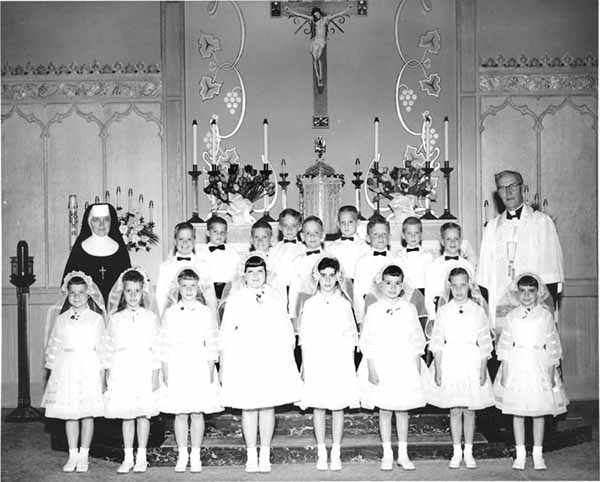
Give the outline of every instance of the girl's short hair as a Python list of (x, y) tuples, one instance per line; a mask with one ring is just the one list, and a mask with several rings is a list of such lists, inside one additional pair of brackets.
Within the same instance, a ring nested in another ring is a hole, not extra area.
[(403, 271), (399, 266), (395, 265), (391, 265), (386, 267), (382, 273), (382, 281), (385, 276), (389, 276), (400, 277), (403, 281), (404, 279), (404, 275)]
[(520, 287), (534, 287), (536, 290), (540, 288), (538, 282), (536, 278), (530, 275), (525, 275), (520, 278), (517, 282), (517, 286)]
[(454, 229), (458, 230), (459, 236), (462, 236), (462, 229), (460, 225), (456, 223), (452, 222), (447, 222), (442, 225), (440, 229), (440, 233), (441, 237), (443, 237), (446, 231), (451, 230), (449, 229)]
[(339, 261), (335, 258), (331, 257), (323, 257), (319, 262), (317, 266), (317, 271), (321, 271), (328, 268), (332, 268), (337, 274), (340, 270), (340, 265)]
[(89, 288), (87, 285), (87, 283), (82, 277), (78, 276), (72, 276), (67, 283), (67, 291), (71, 286), (78, 285), (84, 285)]
[(187, 222), (181, 222), (175, 225), (174, 232), (174, 237), (176, 240), (178, 233), (184, 230), (189, 230), (191, 231), (194, 238), (195, 238), (195, 230), (194, 226), (190, 223), (186, 221)]
[(184, 269), (179, 273), (177, 277), (177, 281), (179, 282), (183, 280), (194, 280), (199, 281), (199, 277), (197, 273), (194, 270), (190, 269)]
[(262, 267), (265, 271), (265, 275), (267, 271), (266, 264), (266, 262), (264, 258), (260, 256), (251, 256), (245, 261), (244, 268), (244, 272), (246, 272), (248, 268), (253, 268)]

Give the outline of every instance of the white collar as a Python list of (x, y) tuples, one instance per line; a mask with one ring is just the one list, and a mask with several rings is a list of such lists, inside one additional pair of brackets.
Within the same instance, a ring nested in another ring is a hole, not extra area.
[(107, 235), (105, 236), (98, 236), (92, 232), (91, 236), (86, 239), (82, 242), (82, 247), (84, 251), (93, 256), (109, 256), (115, 253), (119, 247), (118, 243)]

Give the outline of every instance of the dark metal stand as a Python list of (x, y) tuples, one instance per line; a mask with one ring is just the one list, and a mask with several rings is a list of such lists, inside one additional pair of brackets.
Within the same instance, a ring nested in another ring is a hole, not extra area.
[(198, 183), (201, 172), (198, 168), (198, 164), (194, 164), (192, 170), (187, 172), (192, 178), (193, 187), (194, 191), (194, 200), (192, 216), (188, 221), (188, 222), (193, 224), (198, 223), (203, 223), (204, 221), (200, 218), (199, 213), (199, 188)]
[(445, 202), (444, 211), (442, 215), (441, 215), (439, 219), (448, 220), (454, 220), (458, 218), (451, 214), (450, 207), (450, 173), (455, 169), (446, 165), (448, 164), (445, 161), (445, 167), (439, 169), (444, 174), (445, 184)]

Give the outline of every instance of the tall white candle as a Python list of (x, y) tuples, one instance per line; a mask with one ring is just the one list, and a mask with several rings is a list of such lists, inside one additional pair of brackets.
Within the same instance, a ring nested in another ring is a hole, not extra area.
[(142, 214), (144, 199), (142, 194), (140, 194), (138, 200), (138, 211), (141, 215)]
[(133, 210), (133, 190), (134, 189), (130, 188), (128, 190), (128, 212), (132, 212)]
[(197, 156), (197, 121), (194, 119), (192, 123), (193, 139), (193, 165), (197, 165), (198, 161)]
[(425, 144), (426, 162), (426, 166), (429, 167), (430, 159), (430, 118), (428, 115), (425, 120)]
[(379, 122), (380, 122), (378, 117), (375, 117), (374, 121), (375, 131), (374, 155), (374, 159), (377, 161), (378, 160), (379, 150)]
[(121, 190), (120, 186), (117, 186), (116, 191), (116, 207), (119, 208), (121, 207), (121, 200), (122, 202), (121, 195)]
[(151, 223), (153, 223), (153, 217), (154, 203), (151, 199), (149, 202), (149, 214), (148, 221)]
[(211, 122), (211, 161), (213, 166), (216, 165), (217, 157), (217, 145), (216, 134), (217, 128), (216, 119), (212, 119)]
[(448, 135), (449, 129), (449, 122), (448, 117), (445, 117), (444, 120), (444, 161), (449, 161), (449, 133)]
[(263, 163), (267, 164), (268, 162), (268, 120), (265, 118), (263, 122)]

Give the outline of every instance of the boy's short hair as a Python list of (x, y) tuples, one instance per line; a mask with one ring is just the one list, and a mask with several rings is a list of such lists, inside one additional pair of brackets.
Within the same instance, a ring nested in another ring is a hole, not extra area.
[(321, 230), (325, 229), (322, 221), (319, 217), (312, 215), (304, 219), (302, 223), (302, 227), (303, 229), (305, 225), (310, 222), (315, 222), (320, 226)]
[(337, 258), (331, 257), (323, 257), (319, 262), (317, 266), (317, 269), (319, 272), (325, 269), (329, 268), (333, 268), (337, 274), (340, 270), (340, 264)]
[(186, 221), (185, 222), (181, 222), (175, 225), (174, 230), (174, 238), (176, 238), (180, 231), (187, 230), (191, 230), (193, 236), (195, 237), (195, 230), (194, 226), (190, 223)]
[(384, 277), (387, 276), (400, 277), (403, 282), (404, 278), (404, 274), (403, 271), (399, 266), (395, 265), (391, 265), (386, 267), (382, 273), (381, 277), (383, 282)]
[(525, 275), (520, 278), (517, 282), (517, 287), (534, 287), (535, 289), (539, 289), (539, 284), (537, 280), (534, 276), (529, 275)]
[(219, 224), (224, 225), (227, 230), (228, 226), (228, 225), (227, 221), (223, 218), (219, 216), (215, 215), (212, 215), (207, 221), (207, 230), (211, 230), (214, 225)]
[(301, 213), (296, 210), (292, 208), (287, 208), (283, 210), (279, 214), (278, 218), (278, 222), (281, 223), (283, 219), (287, 216), (290, 216), (294, 218), (299, 225), (302, 221), (302, 217)]
[(446, 231), (451, 230), (449, 229), (454, 229), (458, 230), (459, 236), (462, 236), (462, 229), (460, 225), (456, 223), (452, 222), (447, 222), (442, 225), (440, 229), (440, 233), (441, 237), (443, 237)]
[(381, 215), (382, 214), (375, 213), (370, 217), (368, 221), (366, 230), (369, 235), (371, 231), (376, 225), (381, 224), (385, 225), (389, 233), (390, 229), (390, 225), (386, 218)]
[(177, 277), (177, 281), (179, 282), (183, 280), (192, 280), (199, 281), (199, 277), (197, 273), (193, 270), (191, 269), (184, 269), (179, 273)]
[(351, 205), (345, 205), (341, 207), (340, 207), (338, 211), (338, 219), (339, 221), (340, 217), (343, 213), (350, 213), (354, 215), (355, 220), (358, 220), (359, 213), (355, 206)]
[(410, 226), (415, 225), (420, 227), (422, 233), (423, 228), (422, 223), (420, 219), (414, 216), (410, 216), (405, 219), (402, 224), (402, 231), (404, 231), (407, 226)]
[(497, 187), (499, 181), (505, 176), (506, 176), (510, 175), (514, 177), (519, 184), (523, 184), (523, 178), (521, 174), (519, 172), (510, 170), (505, 170), (498, 173), (494, 174), (494, 180)]
[(273, 231), (272, 227), (269, 222), (261, 218), (252, 225), (251, 230), (251, 235), (254, 234), (255, 230), (260, 229), (266, 229), (270, 232), (272, 233)]

